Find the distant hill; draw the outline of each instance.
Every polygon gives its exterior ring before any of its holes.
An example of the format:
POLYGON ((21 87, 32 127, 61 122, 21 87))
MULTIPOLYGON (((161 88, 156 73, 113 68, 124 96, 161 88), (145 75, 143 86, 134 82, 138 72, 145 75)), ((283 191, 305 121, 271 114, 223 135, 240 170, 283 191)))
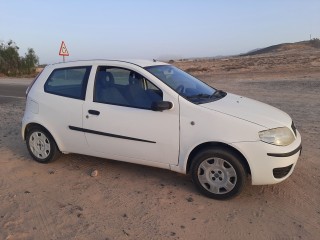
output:
POLYGON ((192 74, 196 74, 198 76, 224 75, 225 74, 237 76, 239 74, 262 74, 260 75, 269 74, 274 75, 275 78, 285 72, 287 73, 291 73, 295 72, 300 74, 300 76, 320 72, 320 39, 312 39, 314 40, 291 43, 285 43, 272 46, 261 49, 256 49, 244 54, 230 56, 218 59, 219 58, 201 58, 190 60, 191 59, 186 59, 179 61, 174 61, 174 65, 192 74))
POLYGON ((260 54, 277 53, 281 53, 301 51, 310 50, 320 49, 320 39, 315 38, 309 41, 304 41, 293 43, 285 43, 271 46, 264 48, 253 50, 250 51, 244 54, 239 55, 241 56, 251 56, 260 54))

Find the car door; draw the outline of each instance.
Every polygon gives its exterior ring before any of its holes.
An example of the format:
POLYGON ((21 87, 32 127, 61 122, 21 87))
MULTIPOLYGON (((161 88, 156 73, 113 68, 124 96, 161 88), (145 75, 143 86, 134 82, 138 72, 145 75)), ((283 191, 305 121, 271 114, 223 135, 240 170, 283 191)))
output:
POLYGON ((91 150, 99 156, 103 153, 103 157, 132 162, 152 162, 162 164, 177 164, 179 152, 179 105, 177 96, 170 96, 140 74, 131 69, 125 68, 102 66, 98 66, 94 84, 91 84, 92 92, 92 97, 86 101, 83 107, 83 126, 88 144, 91 150), (161 101, 164 100, 172 102, 174 107, 172 109, 163 111, 151 111, 151 105, 153 101, 161 101))

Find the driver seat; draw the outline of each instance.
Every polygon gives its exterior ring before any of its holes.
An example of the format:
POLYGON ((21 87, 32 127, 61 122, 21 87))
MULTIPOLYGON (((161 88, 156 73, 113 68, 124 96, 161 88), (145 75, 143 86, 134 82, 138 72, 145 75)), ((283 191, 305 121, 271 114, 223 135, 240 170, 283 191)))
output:
POLYGON ((111 72, 110 72, 101 71, 97 73, 96 80, 95 99, 93 100, 103 103, 107 103, 121 105, 126 105, 128 104, 126 100, 122 95, 118 89, 116 87, 114 82, 114 78, 111 72))

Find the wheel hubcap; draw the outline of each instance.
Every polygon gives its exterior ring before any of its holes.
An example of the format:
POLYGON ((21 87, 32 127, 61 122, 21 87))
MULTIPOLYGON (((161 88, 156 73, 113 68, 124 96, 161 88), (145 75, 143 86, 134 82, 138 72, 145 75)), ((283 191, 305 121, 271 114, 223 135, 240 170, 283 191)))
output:
POLYGON ((205 160, 199 165, 198 172, 198 178, 202 186, 207 190, 212 193, 217 194, 224 194, 229 192, 235 187, 237 180, 237 175, 235 170, 230 163, 223 159, 214 157, 215 158, 209 158, 205 160))
POLYGON ((41 132, 33 132, 30 137, 29 140, 29 144, 31 152, 38 158, 40 159, 44 159, 48 157, 50 153, 50 143, 48 138, 41 132))

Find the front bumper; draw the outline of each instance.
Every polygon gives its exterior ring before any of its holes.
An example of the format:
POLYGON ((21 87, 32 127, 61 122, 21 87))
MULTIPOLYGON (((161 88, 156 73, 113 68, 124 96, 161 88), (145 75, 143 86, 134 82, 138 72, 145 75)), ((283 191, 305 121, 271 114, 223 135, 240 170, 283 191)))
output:
POLYGON ((289 157, 297 153, 298 152, 300 152, 301 155, 302 146, 300 143, 299 147, 294 150, 290 152, 284 153, 267 153, 268 156, 277 157, 289 157))
POLYGON ((295 168, 296 164, 301 152, 301 135, 297 130, 297 135, 296 139, 293 143, 288 146, 277 146, 265 143, 260 141, 254 142, 245 142, 233 143, 234 147, 238 149, 246 158, 248 162, 251 172, 252 182, 253 185, 258 185, 273 184, 278 183, 284 180, 290 176, 295 168))

